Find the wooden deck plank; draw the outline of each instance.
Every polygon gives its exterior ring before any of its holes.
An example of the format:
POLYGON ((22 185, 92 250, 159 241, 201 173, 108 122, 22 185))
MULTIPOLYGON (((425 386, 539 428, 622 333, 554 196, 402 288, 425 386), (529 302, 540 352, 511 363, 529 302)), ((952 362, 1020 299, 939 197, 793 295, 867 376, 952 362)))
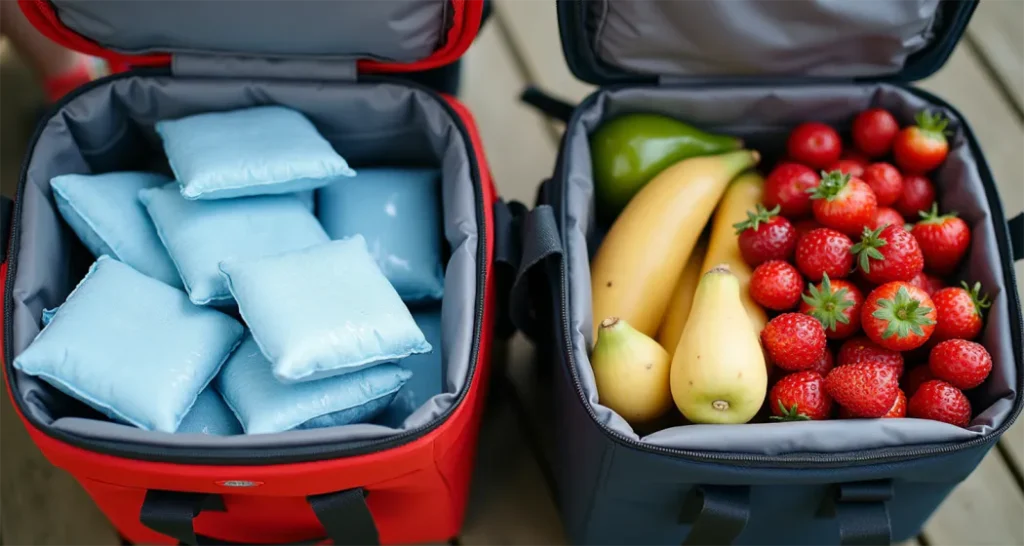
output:
POLYGON ((979 52, 983 54, 1013 101, 1019 114, 1024 112, 1024 2, 1017 0, 991 0, 980 3, 968 28, 968 37, 979 52))

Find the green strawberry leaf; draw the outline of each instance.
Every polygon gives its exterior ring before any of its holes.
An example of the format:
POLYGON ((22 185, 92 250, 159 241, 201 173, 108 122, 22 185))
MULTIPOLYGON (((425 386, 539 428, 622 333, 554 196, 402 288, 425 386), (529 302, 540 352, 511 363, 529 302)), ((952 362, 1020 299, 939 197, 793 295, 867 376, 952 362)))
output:
POLYGON ((797 405, 793 404, 791 408, 786 408, 782 401, 778 399, 778 405, 782 414, 781 416, 776 416, 774 415, 770 417, 771 420, 780 421, 794 421, 811 420, 806 414, 799 412, 797 405))
POLYGON ((882 335, 883 340, 895 336, 901 339, 913 335, 924 336, 922 326, 934 324, 934 320, 927 316, 933 308, 923 306, 920 301, 912 298, 905 286, 901 286, 893 299, 882 298, 876 302, 877 308, 872 314, 872 316, 886 322, 887 326, 882 335))
POLYGON ((845 311, 853 306, 854 302, 847 299, 848 290, 844 287, 833 292, 830 280, 826 272, 823 276, 820 289, 812 283, 808 285, 808 293, 802 295, 803 301, 807 303, 810 308, 807 313, 819 321, 825 329, 835 331, 837 323, 848 324, 850 320, 845 311))
POLYGON ((850 248, 850 252, 858 259, 858 264, 865 273, 870 273, 870 260, 884 261, 884 257, 878 249, 879 248, 888 244, 888 241, 880 237, 880 233, 887 226, 883 226, 873 230, 865 226, 861 240, 850 248))
POLYGON ((776 205, 772 210, 766 210, 764 206, 758 203, 755 212, 747 211, 747 220, 732 225, 736 230, 735 234, 738 235, 747 229, 751 229, 757 231, 761 223, 767 223, 773 217, 777 216, 781 209, 780 205, 776 205))
POLYGON ((838 170, 834 170, 829 172, 821 171, 821 181, 817 186, 807 189, 806 192, 810 194, 810 199, 825 199, 828 201, 832 201, 836 199, 847 185, 851 177, 850 175, 838 170))

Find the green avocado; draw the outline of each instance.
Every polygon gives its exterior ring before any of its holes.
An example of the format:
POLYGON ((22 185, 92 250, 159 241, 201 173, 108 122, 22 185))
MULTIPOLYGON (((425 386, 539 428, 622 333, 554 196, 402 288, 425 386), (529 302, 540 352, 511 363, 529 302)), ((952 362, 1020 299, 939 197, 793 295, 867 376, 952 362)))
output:
POLYGON ((661 171, 679 160, 691 157, 717 154, 740 149, 743 145, 742 140, 731 136, 708 133, 673 118, 657 114, 636 113, 619 116, 603 124, 589 137, 593 162, 593 172, 598 210, 601 215, 607 218, 616 216, 643 186, 661 171))

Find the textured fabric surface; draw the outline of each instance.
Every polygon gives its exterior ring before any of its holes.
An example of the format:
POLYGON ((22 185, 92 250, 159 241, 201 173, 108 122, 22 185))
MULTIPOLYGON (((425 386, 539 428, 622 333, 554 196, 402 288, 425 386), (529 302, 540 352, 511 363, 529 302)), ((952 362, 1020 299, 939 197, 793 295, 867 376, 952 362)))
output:
POLYGON ((283 382, 307 381, 350 372, 433 350, 407 308, 367 251, 365 240, 359 234, 349 238, 291 252, 248 260, 224 260, 220 268, 239 307, 239 311, 264 355, 272 362, 274 377, 283 382))
POLYGON ((58 209, 69 226, 95 257, 107 254, 154 278, 178 288, 182 287, 181 279, 144 208, 138 200, 138 191, 167 184, 171 180, 162 174, 130 171, 91 175, 68 174, 54 177, 50 183, 58 209))
POLYGON ((219 393, 211 384, 200 393, 191 409, 183 419, 177 431, 178 434, 187 434, 192 433, 216 436, 230 436, 244 433, 241 425, 233 412, 226 404, 219 393))
POLYGON ((247 434, 258 434, 280 432, 296 428, 320 428, 368 421, 388 405, 412 373, 395 365, 389 364, 377 366, 354 373, 295 384, 282 384, 272 375, 270 363, 265 357, 251 335, 247 335, 216 379, 215 386, 238 418, 247 434))
POLYGON ((412 169, 370 168, 360 170, 356 177, 335 182, 317 191, 317 212, 324 229, 332 239, 342 239, 357 234, 364 236, 369 250, 384 274, 405 301, 412 302, 440 299, 443 294, 444 273, 441 258, 441 236, 440 172, 436 169, 412 169))
POLYGON ((221 200, 189 201, 180 195, 174 182, 158 188, 142 190, 139 196, 153 220, 159 235, 180 273, 191 300, 197 304, 230 304, 231 296, 224 280, 219 274, 218 265, 222 260, 233 258, 243 259, 275 254, 318 244, 330 240, 307 206, 297 195, 260 196, 221 200))
POLYGON ((442 324, 440 308, 417 310, 412 316, 428 341, 434 349, 429 353, 413 355, 399 361, 398 365, 412 372, 412 376, 397 394, 394 400, 375 422, 394 428, 400 428, 407 418, 422 407, 428 400, 444 391, 444 368, 445 356, 442 343, 442 324))
POLYGON ((212 199, 269 194, 291 193, 321 187, 334 179, 353 176, 354 172, 345 161, 317 131, 316 127, 300 112, 280 106, 263 106, 230 111, 199 114, 175 120, 159 121, 155 128, 162 139, 166 155, 176 178, 182 186, 181 193, 186 199, 212 199))
POLYGON ((210 382, 241 337, 244 329, 236 320, 214 310, 193 305, 183 292, 153 279, 110 257, 101 256, 30 346, 14 360, 14 367, 28 374, 40 377, 62 391, 82 401, 112 418, 147 430, 174 432, 202 389, 210 382))

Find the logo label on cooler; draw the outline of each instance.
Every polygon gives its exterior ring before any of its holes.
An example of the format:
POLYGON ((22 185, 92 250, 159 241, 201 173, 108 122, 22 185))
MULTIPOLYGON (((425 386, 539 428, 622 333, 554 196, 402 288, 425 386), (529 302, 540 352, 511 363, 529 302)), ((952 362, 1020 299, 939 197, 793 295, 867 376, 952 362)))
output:
POLYGON ((259 481, 245 480, 223 480, 216 482, 217 485, 225 487, 240 488, 245 488, 256 487, 264 484, 259 481))

